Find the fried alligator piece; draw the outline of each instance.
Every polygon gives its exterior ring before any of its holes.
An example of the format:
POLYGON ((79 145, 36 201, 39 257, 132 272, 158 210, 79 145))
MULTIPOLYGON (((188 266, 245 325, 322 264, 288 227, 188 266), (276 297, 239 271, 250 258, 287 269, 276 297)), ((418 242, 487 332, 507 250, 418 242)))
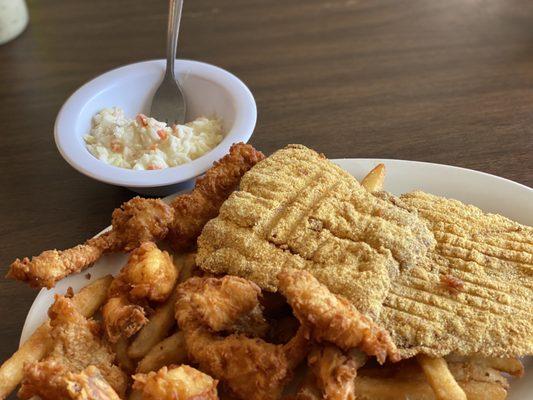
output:
POLYGON ((92 365, 98 368, 105 379, 119 396, 123 397, 126 391, 127 377, 114 362, 115 357, 108 344, 100 337, 100 325, 96 322, 85 318, 77 311, 71 300, 63 296, 56 296, 56 300, 49 310, 53 347, 48 356, 41 361, 26 365, 19 396, 24 399, 37 395, 45 399, 56 399, 67 394, 67 387, 65 377, 70 372, 75 374, 92 365))
POLYGON ((170 296, 177 280, 178 274, 178 270, 174 265, 171 257, 168 252, 161 250, 152 241, 143 243, 131 253, 126 265, 121 271, 117 278, 121 280, 129 285, 129 295, 131 299, 138 300, 144 299, 150 301, 163 302, 170 296))
POLYGON ((171 227, 168 239, 174 250, 179 251, 189 250, 196 246, 196 239, 200 234, 206 222, 217 216, 221 205, 238 186, 243 174, 264 158, 263 154, 255 149, 250 145, 242 143, 232 144, 228 155, 220 160, 202 177, 197 180, 195 187, 191 192, 177 197, 172 203, 175 213, 175 217, 171 227))
POLYGON ((252 282, 236 277, 226 276, 219 279, 215 278, 205 278, 193 277, 181 286, 181 293, 186 293, 189 303, 188 308, 194 312, 180 313, 183 324, 187 319, 197 319, 206 326, 216 332, 239 332, 254 337, 263 336, 269 328, 267 322, 263 316, 259 299, 261 292, 260 288, 252 282))
POLYGON ((126 296, 121 295, 114 297, 110 297, 102 309, 102 314, 105 331, 110 342, 115 343, 122 337, 127 338, 132 336, 148 323, 148 319, 142 306, 132 303, 126 296))
POLYGON ((224 337, 221 332, 215 332, 208 324, 226 329, 259 306, 257 286, 253 283, 237 277, 228 276, 221 279, 209 278, 191 278, 177 288, 176 317, 179 326, 184 332, 187 349, 190 359, 199 365, 201 369, 222 382, 237 398, 251 400, 266 400, 279 398, 284 386, 291 379, 293 369, 303 360, 308 350, 308 340, 306 332, 302 329, 285 345, 275 345, 258 338, 252 338, 239 333, 232 333, 224 337), (206 319, 207 310, 212 311, 215 307, 226 316, 214 320, 206 319), (226 299, 215 292, 225 290, 230 287, 237 289, 226 299), (215 306, 210 304, 211 297, 215 299, 215 306), (219 304, 223 300, 230 304, 219 304))
POLYGON ((381 364, 388 358, 392 361, 397 361, 399 358, 397 350, 387 331, 359 312, 346 298, 332 293, 309 272, 302 270, 287 269, 278 274, 279 289, 291 306, 295 315, 303 326, 309 329, 311 337, 319 343, 327 342, 333 344, 346 351, 354 348, 358 348, 370 356, 375 356, 381 364))
POLYGON ((149 301, 163 302, 171 295, 178 277, 178 271, 169 254, 165 251, 160 250, 153 242, 145 242, 131 253, 127 263, 113 281, 108 291, 108 299, 102 310, 104 325, 107 336, 111 342, 116 343, 120 337, 128 338, 137 332, 148 322, 144 307, 149 301))
POLYGON ((162 367, 159 371, 146 374, 137 374, 133 376, 134 381, 133 389, 140 391, 143 400, 218 400, 217 387, 218 381, 207 375, 187 365, 182 365, 178 367, 171 366, 169 367, 162 367))

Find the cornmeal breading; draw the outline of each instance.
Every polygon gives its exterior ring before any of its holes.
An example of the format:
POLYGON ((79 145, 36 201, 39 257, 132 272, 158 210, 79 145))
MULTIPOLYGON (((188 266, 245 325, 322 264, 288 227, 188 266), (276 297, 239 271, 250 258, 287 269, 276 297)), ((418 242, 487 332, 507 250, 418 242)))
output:
POLYGON ((198 264, 206 271, 239 275, 252 280, 264 289, 277 291, 276 273, 285 268, 306 269, 333 292, 349 299, 360 312, 367 314, 389 331, 403 359, 421 353, 437 356, 449 354, 506 357, 533 354, 533 228, 520 225, 501 216, 484 213, 476 207, 421 192, 408 193, 398 198, 385 192, 367 193, 353 177, 313 151, 298 145, 291 145, 259 163, 242 177, 240 188, 222 206, 219 216, 208 223, 199 239, 198 264))
POLYGON ((301 145, 290 145, 255 166, 242 178, 239 191, 233 193, 220 209, 219 216, 206 225, 198 241, 198 264, 206 271, 235 274, 251 279, 264 289, 275 291, 277 286, 276 275, 285 267, 308 270, 331 290, 348 298, 362 311, 377 316, 390 286, 391 279, 402 269, 413 267, 436 243, 426 224, 415 215, 370 194, 350 175, 317 153, 301 145))
POLYGON ((404 195, 394 204, 419 213, 420 217, 428 222, 437 241, 436 248, 414 268, 401 274, 394 282, 384 303, 380 321, 391 334, 404 358, 420 352, 435 356, 451 353, 466 355, 477 353, 481 355, 505 357, 533 354, 533 229, 519 224, 498 215, 483 213, 479 208, 459 202, 418 191, 404 195))

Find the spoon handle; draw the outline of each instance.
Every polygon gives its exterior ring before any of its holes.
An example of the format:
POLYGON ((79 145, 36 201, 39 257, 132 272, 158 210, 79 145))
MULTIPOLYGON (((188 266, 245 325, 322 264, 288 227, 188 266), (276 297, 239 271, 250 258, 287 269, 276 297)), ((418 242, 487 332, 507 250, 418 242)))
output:
POLYGON ((175 80, 174 67, 174 62, 176 57, 176 53, 179 29, 182 9, 183 4, 183 0, 169 0, 169 15, 168 20, 167 43, 167 58, 166 75, 171 77, 175 80))

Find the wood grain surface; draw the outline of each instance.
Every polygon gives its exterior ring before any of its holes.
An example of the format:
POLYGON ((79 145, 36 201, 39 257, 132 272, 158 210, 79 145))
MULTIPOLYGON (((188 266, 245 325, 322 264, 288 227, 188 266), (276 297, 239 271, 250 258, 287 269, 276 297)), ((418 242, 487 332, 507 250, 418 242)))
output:
MULTIPOLYGON (((216 64, 238 75, 253 91, 258 105, 258 124, 251 142, 267 154, 288 143, 303 143, 331 157, 376 157, 420 160, 456 165, 489 172, 533 186, 533 2, 513 0, 464 1, 390 0, 361 1, 357 0, 196 0, 185 2, 178 56, 216 64)), ((0 273, 4 275, 10 262, 17 257, 36 254, 45 249, 62 248, 79 243, 108 225, 111 210, 134 195, 129 190, 96 182, 76 172, 60 157, 53 140, 53 125, 56 114, 67 97, 84 82, 112 68, 137 61, 164 57, 167 2, 142 0, 58 0, 51 2, 30 0, 30 27, 17 39, 0 47, 0 240, 0 273)), ((22 325, 36 292, 21 283, 0 279, 0 361, 16 350, 22 325)))

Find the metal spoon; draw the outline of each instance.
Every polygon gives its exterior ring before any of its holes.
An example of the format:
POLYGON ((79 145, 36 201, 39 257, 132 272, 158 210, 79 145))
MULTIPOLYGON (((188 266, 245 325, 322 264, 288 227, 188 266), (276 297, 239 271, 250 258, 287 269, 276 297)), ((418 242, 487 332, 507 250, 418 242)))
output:
POLYGON ((182 89, 176 79, 174 71, 174 63, 176 55, 176 51, 183 0, 169 0, 169 10, 167 40, 167 55, 166 72, 163 80, 156 92, 152 100, 150 116, 160 121, 164 121, 168 124, 183 124, 185 120, 186 105, 182 89))

